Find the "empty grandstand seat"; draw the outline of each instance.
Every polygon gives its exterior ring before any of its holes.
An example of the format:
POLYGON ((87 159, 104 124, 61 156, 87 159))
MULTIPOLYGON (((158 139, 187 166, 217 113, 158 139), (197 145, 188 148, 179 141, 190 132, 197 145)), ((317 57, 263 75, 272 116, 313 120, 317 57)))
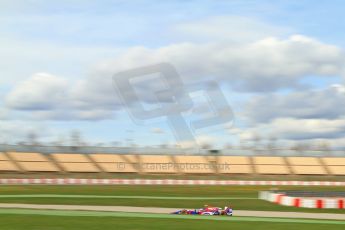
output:
POLYGON ((248 174, 253 173, 252 166, 251 168, 250 158, 245 156, 219 156, 217 160, 218 166, 219 164, 218 170, 219 168, 218 172, 222 173, 239 174, 248 174))
POLYGON ((208 161, 207 157, 203 156, 175 156, 176 167, 174 168, 179 171, 185 173, 212 173, 216 172, 216 170, 214 166, 211 162, 208 161))
POLYGON ((336 175, 345 175, 345 158, 337 157, 325 157, 327 158, 322 158, 323 161, 329 170, 331 174, 336 175))
POLYGON ((179 171, 177 166, 174 162, 173 158, 171 156, 155 155, 141 155, 140 158, 141 168, 143 172, 154 173, 176 173, 179 171))
POLYGON ((18 167, 8 158, 6 156, 4 153, 0 153, 0 171, 19 171, 18 167))
POLYGON ((54 163, 50 162, 48 158, 42 154, 41 153, 37 153, 17 152, 9 152, 8 154, 24 171, 35 172, 54 172, 59 171, 59 170, 54 163))
POLYGON ((65 171, 70 172, 100 172, 100 170, 95 166, 93 162, 91 162, 87 156, 83 154, 74 154, 58 153, 54 153, 56 154, 51 154, 51 155, 55 160, 65 171))
POLYGON ((133 155, 129 154, 125 154, 120 156, 124 157, 122 158, 124 159, 128 162, 132 163, 136 163, 135 164, 139 162, 139 159, 140 155, 133 155))
POLYGON ((24 169, 22 170, 33 172, 56 172, 60 170, 52 163, 50 162, 18 162, 18 164, 24 169))
POLYGON ((97 162, 108 163, 121 162, 125 161, 122 156, 123 155, 107 154, 92 154, 88 155, 93 159, 93 161, 97 162))
POLYGON ((331 174, 336 175, 345 175, 345 166, 328 166, 328 168, 331 174))
MULTIPOLYGON (((138 172, 138 171, 135 164, 138 162, 133 162, 128 160, 130 159, 124 157, 124 155, 106 154, 90 154, 90 156, 93 160, 102 170, 102 171, 111 173, 120 172, 138 172)), ((133 160, 130 156, 131 160, 133 160)))
POLYGON ((259 165, 285 165, 285 163, 283 157, 268 157, 256 156, 258 157, 253 157, 254 163, 254 164, 259 165))
POLYGON ((287 158, 290 164, 293 165, 320 165, 320 163, 316 157, 289 157, 287 158))
POLYGON ((285 165, 255 165, 256 173, 261 174, 289 174, 289 170, 287 166, 285 165))
POLYGON ((305 175, 322 175, 327 174, 327 172, 325 168, 320 164, 319 160, 315 157, 287 157, 287 159, 289 163, 294 174, 305 175))
POLYGON ((326 170, 321 166, 298 166, 294 165, 296 166, 291 166, 293 171, 295 174, 306 175, 322 175, 327 174, 326 170))
POLYGON ((263 157, 259 156, 257 157, 253 157, 254 164, 256 173, 261 174, 289 174, 289 170, 287 166, 284 161, 283 157, 263 157))
POLYGON ((345 166, 345 156, 344 158, 340 157, 324 157, 326 158, 322 158, 322 159, 326 165, 331 165, 338 166, 336 165, 341 166, 345 166))
POLYGON ((22 152, 9 152, 8 155, 12 157, 12 159, 16 161, 31 162, 43 162, 48 161, 46 157, 42 154, 40 153, 22 152))
POLYGON ((85 154, 72 154, 60 153, 59 153, 52 154, 53 157, 56 161, 61 162, 71 162, 80 163, 84 162, 85 163, 89 163, 90 161, 85 154))
POLYGON ((0 152, 0 161, 8 161, 9 160, 5 155, 4 153, 0 152))

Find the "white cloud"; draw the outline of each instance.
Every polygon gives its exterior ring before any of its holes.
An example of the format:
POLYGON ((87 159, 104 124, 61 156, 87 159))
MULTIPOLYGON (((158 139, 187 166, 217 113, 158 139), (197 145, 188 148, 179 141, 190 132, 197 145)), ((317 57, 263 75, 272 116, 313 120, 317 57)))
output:
POLYGON ((245 129, 241 132, 239 132, 239 137, 244 140, 253 140, 254 137, 258 135, 267 138, 273 136, 278 139, 293 140, 318 139, 337 138, 345 137, 345 117, 331 120, 325 119, 307 119, 285 118, 278 118, 269 123, 261 124, 251 128, 245 129))
POLYGON ((233 15, 228 15, 226 16, 221 16, 205 18, 203 19, 176 25, 172 28, 174 35, 188 40, 199 41, 224 41, 241 42, 239 43, 248 42, 252 42, 267 37, 268 34, 272 36, 280 36, 286 34, 292 30, 281 26, 279 27, 263 22, 259 19, 233 15))
MULTIPOLYGON (((301 80, 307 77, 314 76, 326 77, 335 75, 341 77, 345 72, 344 64, 345 56, 342 49, 306 36, 294 35, 282 40, 276 37, 266 37, 266 34, 279 36, 286 31, 247 18, 231 17, 218 17, 176 26, 175 31, 183 32, 187 36, 199 36, 205 38, 204 43, 177 43, 156 48, 138 47, 132 47, 115 58, 108 61, 103 61, 94 69, 89 77, 74 82, 65 77, 60 77, 47 73, 38 73, 21 83, 17 83, 6 96, 6 110, 24 111, 28 114, 25 118, 48 120, 90 120, 113 119, 115 110, 121 109, 121 104, 114 91, 111 76, 119 71, 162 62, 168 62, 175 66, 185 82, 197 82, 207 78, 213 78, 219 82, 228 84, 232 89, 249 92, 274 92, 283 88, 299 88, 301 80), (221 35, 224 27, 223 39, 217 39, 221 35)), ((283 138, 322 138, 328 136, 339 137, 342 128, 341 117, 343 112, 344 90, 342 85, 334 85, 326 90, 316 91, 295 92, 284 95, 273 93, 267 94, 253 99, 246 107, 246 116, 253 124, 258 123, 255 127, 250 127, 242 132, 238 131, 243 139, 251 139, 256 132, 274 132, 283 138), (304 124, 308 125, 309 131, 300 128, 304 124), (336 129, 337 124, 341 130, 336 129)), ((28 43, 23 42, 18 52, 24 54, 25 58, 39 60, 43 58, 37 56, 37 47, 47 48, 47 57, 48 61, 61 59, 72 53, 74 59, 94 52, 98 54, 104 49, 86 50, 79 47, 71 50, 64 49, 59 51, 60 47, 54 48, 50 45, 36 46, 33 50, 28 43)), ((151 92, 161 87, 156 80, 141 87, 141 100, 149 103, 153 101, 151 92)), ((199 142, 215 142, 207 138, 200 138, 199 142)), ((13 55, 9 47, 5 53, 13 55)), ((85 62, 89 62, 93 58, 85 58, 85 62)))
POLYGON ((319 118, 335 119, 345 115, 345 93, 343 85, 337 84, 324 89, 312 90, 308 90, 286 93, 287 94, 274 93, 259 95, 250 98, 248 102, 243 106, 244 112, 243 116, 253 123, 264 123, 280 117, 307 118, 321 119, 319 118))
MULTIPOLYGON (((80 80, 76 83, 68 82, 62 78, 47 74, 37 74, 22 83, 17 84, 7 96, 6 101, 8 107, 19 110, 40 110, 39 117, 50 117, 54 119, 74 119, 82 118, 103 119, 110 118, 109 114, 120 107, 120 103, 113 89, 111 76, 120 71, 156 63, 167 61, 175 65, 178 71, 186 81, 199 81, 203 78, 211 77, 228 84, 234 88, 250 92, 263 91, 272 91, 282 88, 295 87, 304 76, 314 75, 325 76, 342 74, 344 70, 343 63, 345 56, 340 48, 320 42, 304 36, 296 35, 284 40, 280 40, 276 38, 267 38, 253 43, 241 44, 226 43, 200 44, 182 43, 163 47, 156 49, 150 49, 142 47, 134 47, 115 59, 107 62, 102 62, 93 72, 90 77, 80 80), (43 110, 53 110, 59 108, 58 110, 41 112, 43 110), (84 112, 89 109, 93 112, 84 112), (80 111, 80 116, 76 115, 80 111)), ((157 81, 153 81, 143 88, 142 101, 152 102, 150 91, 160 87, 157 81)), ((316 109, 325 108, 331 103, 325 103, 318 106, 312 104, 311 108, 300 108, 290 115, 294 117, 298 113, 307 113, 316 109)), ((301 98, 306 97, 312 99, 316 97, 296 93, 294 103, 290 106, 295 106, 302 102, 301 98)), ((278 114, 279 111, 261 109, 262 113, 278 114)), ((284 99, 277 99, 277 109, 284 99)), ((332 102, 332 94, 330 90, 328 100, 332 102)), ((266 99, 271 103, 276 100, 272 98, 266 99)), ((260 101, 256 101, 253 106, 260 105, 260 101)), ((324 94, 320 96, 326 98, 324 94)))
POLYGON ((284 118, 280 118, 273 121, 271 125, 274 132, 283 137, 299 139, 318 138, 333 136, 343 136, 345 128, 345 118, 329 120, 325 119, 304 119, 284 118))
POLYGON ((114 117, 112 106, 106 106, 107 103, 115 102, 115 98, 110 94, 115 94, 113 90, 107 92, 105 91, 97 91, 97 84, 90 88, 83 86, 88 83, 80 82, 75 85, 63 78, 46 73, 37 73, 30 78, 16 85, 6 96, 5 101, 7 108, 14 110, 27 112, 26 119, 45 120, 90 120, 109 119, 114 117), (80 90, 80 85, 82 85, 82 90, 80 90))
POLYGON ((138 67, 161 62, 169 62, 174 65, 185 80, 200 81, 201 79, 211 77, 217 80, 228 83, 232 88, 247 91, 273 91, 282 88, 293 88, 299 85, 300 81, 307 76, 314 75, 324 77, 336 75, 341 76, 344 72, 344 66, 345 56, 342 50, 338 47, 331 45, 322 43, 314 39, 299 35, 294 35, 285 40, 281 40, 273 37, 267 38, 251 43, 236 44, 231 42, 209 43, 203 44, 183 43, 175 44, 155 49, 150 49, 143 47, 135 47, 130 49, 122 55, 112 61, 104 62, 99 66, 98 73, 109 75, 125 70, 138 67))
POLYGON ((61 106, 62 103, 68 103, 66 96, 68 93, 68 83, 65 79, 46 73, 37 73, 32 76, 28 79, 20 83, 7 95, 5 100, 6 104, 9 108, 23 110, 29 109, 30 110, 49 110, 61 106))
POLYGON ((157 127, 156 128, 152 128, 151 131, 151 132, 156 134, 160 134, 164 133, 164 130, 160 129, 162 128, 157 127))
POLYGON ((330 86, 332 87, 332 88, 336 90, 336 92, 338 92, 340 94, 344 94, 345 96, 345 85, 338 84, 334 84, 330 86))

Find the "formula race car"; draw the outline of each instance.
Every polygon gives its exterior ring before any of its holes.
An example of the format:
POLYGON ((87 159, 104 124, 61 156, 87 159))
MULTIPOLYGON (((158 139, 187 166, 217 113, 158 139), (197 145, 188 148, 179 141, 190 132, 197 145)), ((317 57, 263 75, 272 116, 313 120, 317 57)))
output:
POLYGON ((191 215, 209 215, 207 216, 216 215, 223 215, 232 216, 233 214, 233 209, 229 207, 224 207, 224 209, 217 207, 211 207, 207 205, 205 205, 204 208, 198 209, 183 209, 172 213, 172 214, 191 215))

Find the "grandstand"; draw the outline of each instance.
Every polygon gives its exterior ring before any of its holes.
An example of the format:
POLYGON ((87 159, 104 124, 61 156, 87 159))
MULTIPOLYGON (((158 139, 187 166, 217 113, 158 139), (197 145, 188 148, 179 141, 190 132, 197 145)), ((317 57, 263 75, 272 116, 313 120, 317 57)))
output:
POLYGON ((161 174, 220 174, 261 175, 345 175, 345 157, 306 157, 284 156, 250 156, 196 155, 162 155, 136 154, 105 154, 89 153, 85 154, 77 153, 52 153, 50 154, 34 152, 0 152, 0 172, 47 172, 70 173, 151 173, 161 174))

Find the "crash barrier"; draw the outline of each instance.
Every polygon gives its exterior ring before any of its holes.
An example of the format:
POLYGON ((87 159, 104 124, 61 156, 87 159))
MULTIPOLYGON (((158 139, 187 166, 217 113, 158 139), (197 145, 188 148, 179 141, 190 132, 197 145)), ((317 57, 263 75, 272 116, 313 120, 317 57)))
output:
POLYGON ((260 191, 259 194, 259 198, 267 201, 286 206, 300 207, 305 208, 331 209, 345 209, 345 192, 334 194, 336 193, 328 193, 328 197, 324 197, 327 193, 320 192, 318 195, 318 192, 310 192, 298 193, 279 191, 260 191))
POLYGON ((12 152, 4 152, 0 154, 0 172, 73 172, 84 173, 133 173, 188 174, 249 174, 272 175, 286 175, 290 174, 299 175, 345 175, 345 157, 292 157, 270 156, 231 156, 211 155, 207 156, 165 155, 147 155, 115 154, 99 154, 95 153, 91 154, 55 153, 48 154, 36 153, 12 152))
POLYGON ((6 179, 2 178, 4 179, 0 179, 0 185, 26 185, 31 184, 58 185, 213 185, 244 186, 248 186, 252 185, 257 186, 345 186, 345 182, 323 181, 264 181, 242 180, 187 180, 165 179, 87 179, 65 178, 46 178, 28 179, 18 178, 6 179))

